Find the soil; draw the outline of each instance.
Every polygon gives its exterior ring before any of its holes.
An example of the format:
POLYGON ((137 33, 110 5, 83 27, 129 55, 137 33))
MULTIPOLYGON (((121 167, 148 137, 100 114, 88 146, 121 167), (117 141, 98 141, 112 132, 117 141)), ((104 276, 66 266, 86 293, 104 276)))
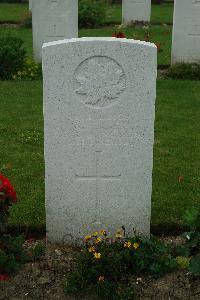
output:
MULTIPOLYGON (((62 246, 48 243, 44 240, 41 241, 46 245, 46 252, 39 262, 25 264, 20 272, 16 275, 12 277, 7 281, 0 281, 0 300, 32 300, 42 299, 55 300, 59 299, 68 300, 94 300, 95 298, 91 296, 77 297, 66 296, 64 293, 64 287, 66 283, 66 278, 68 274, 73 268, 76 257, 80 250, 67 246, 62 246)), ((163 277, 157 279, 150 276, 142 276, 139 278, 135 277, 131 278, 136 295, 136 299, 141 300, 191 300, 200 300, 200 278, 194 277, 185 271, 180 270, 168 274, 163 277)), ((180 238, 172 238, 168 237, 163 239, 168 243, 181 243, 180 238)))

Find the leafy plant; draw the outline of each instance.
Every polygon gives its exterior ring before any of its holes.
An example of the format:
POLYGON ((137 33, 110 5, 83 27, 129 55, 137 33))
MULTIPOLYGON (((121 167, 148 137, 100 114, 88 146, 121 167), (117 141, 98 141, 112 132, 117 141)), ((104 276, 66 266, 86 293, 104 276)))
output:
POLYGON ((19 70, 23 68, 26 52, 25 48, 23 46, 23 41, 19 38, 11 36, 1 36, 0 39, 0 78, 1 80, 5 80, 12 79, 13 74, 14 74, 19 70))
POLYGON ((192 63, 194 64, 184 63, 178 63, 173 65, 167 70, 166 76, 167 78, 180 79, 196 80, 200 80, 200 65, 198 64, 192 63))
POLYGON ((42 77, 42 69, 41 65, 36 63, 33 59, 29 58, 27 59, 25 59, 23 67, 14 74, 13 73, 12 79, 15 80, 34 80, 41 79, 42 77))
POLYGON ((185 239, 185 243, 182 245, 177 247, 176 250, 177 255, 180 255, 184 257, 188 257, 189 259, 189 263, 188 270, 195 275, 200 275, 200 232, 198 231, 200 227, 200 211, 199 211, 195 208, 189 208, 185 213, 183 218, 185 225, 189 226, 190 227, 190 231, 185 233, 181 236, 185 239))
POLYGON ((85 28, 90 27, 90 28, 102 25, 105 21, 106 15, 106 11, 105 0, 79 0, 79 27, 81 28, 85 28))
POLYGON ((93 291, 104 299, 133 299, 133 287, 130 288, 128 297, 127 293, 127 285, 122 284, 125 282, 128 283, 129 277, 131 275, 137 275, 147 273, 155 276, 159 276, 175 268, 177 264, 175 260, 170 253, 170 248, 153 237, 150 239, 143 239, 139 237, 135 237, 128 239, 123 238, 123 234, 118 231, 114 239, 111 237, 104 231, 94 233, 93 235, 85 237, 85 244, 80 254, 77 259, 74 271, 72 273, 68 278, 66 289, 65 288, 66 293, 71 294, 78 293, 81 289, 83 292, 86 288, 93 291), (132 298, 128 298, 132 292, 132 298))
POLYGON ((24 247, 25 239, 26 238, 22 235, 15 237, 5 234, 4 234, 0 236, 0 275, 9 274, 15 273, 20 270, 21 266, 26 262, 38 260, 44 252, 44 246, 40 243, 36 243, 35 245, 31 245, 28 247, 24 247))

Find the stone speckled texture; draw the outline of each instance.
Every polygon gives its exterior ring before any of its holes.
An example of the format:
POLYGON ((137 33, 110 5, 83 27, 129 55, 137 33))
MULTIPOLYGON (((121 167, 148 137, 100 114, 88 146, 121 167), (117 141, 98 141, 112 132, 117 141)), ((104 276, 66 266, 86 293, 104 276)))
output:
POLYGON ((154 124, 156 89, 157 57, 157 50, 154 44, 133 40, 109 38, 83 38, 79 39, 71 39, 44 44, 43 49, 44 105, 45 139, 45 157, 46 181, 45 179, 47 236, 50 241, 69 243, 79 242, 85 234, 102 229, 106 229, 112 232, 123 227, 127 235, 132 235, 134 230, 145 235, 149 235, 150 225, 154 130, 154 124))
POLYGON ((172 64, 182 62, 190 63, 195 62, 200 63, 200 0, 175 0, 174 13, 173 29, 172 50, 172 64))
POLYGON ((32 3, 32 15, 33 37, 33 47, 34 57, 36 61, 41 62, 42 58, 42 46, 44 42, 48 42, 70 38, 74 38, 78 37, 78 0, 34 0, 32 3))
POLYGON ((139 21, 150 22, 151 12, 151 0, 122 0, 122 23, 128 24, 132 22, 139 21))

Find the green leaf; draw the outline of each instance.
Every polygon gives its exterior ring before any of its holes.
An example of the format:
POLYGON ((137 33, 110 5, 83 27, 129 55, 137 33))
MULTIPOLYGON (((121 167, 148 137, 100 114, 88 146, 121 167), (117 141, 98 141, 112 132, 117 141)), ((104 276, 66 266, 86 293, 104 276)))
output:
POLYGON ((200 254, 199 254, 195 256, 191 259, 191 261, 189 266, 189 270, 192 274, 200 276, 200 254))

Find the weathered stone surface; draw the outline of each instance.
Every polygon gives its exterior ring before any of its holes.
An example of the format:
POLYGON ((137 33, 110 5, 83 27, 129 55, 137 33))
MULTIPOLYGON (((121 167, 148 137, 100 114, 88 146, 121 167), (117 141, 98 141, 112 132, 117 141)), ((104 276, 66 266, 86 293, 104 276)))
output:
POLYGON ((180 62, 186 62, 190 63, 195 62, 200 62, 200 0, 175 0, 174 13, 173 29, 172 50, 172 64, 180 62))
POLYGON ((33 36, 33 46, 34 56, 37 61, 41 63, 42 50, 42 46, 44 42, 48 42, 65 39, 66 38, 76 38, 78 35, 78 0, 34 0, 32 3, 32 14, 33 36))
POLYGON ((150 22, 151 12, 151 0, 123 0, 122 3, 122 23, 128 24, 133 22, 138 21, 150 22))
POLYGON ((95 230, 106 229, 112 232, 124 226, 127 235, 132 235, 135 228, 138 233, 148 235, 150 230, 150 221, 154 130, 154 119, 156 88, 156 48, 153 44, 132 40, 108 38, 81 38, 48 43, 43 46, 44 105, 45 137, 46 199, 46 208, 47 236, 50 241, 72 243, 79 240, 87 233, 95 230))

